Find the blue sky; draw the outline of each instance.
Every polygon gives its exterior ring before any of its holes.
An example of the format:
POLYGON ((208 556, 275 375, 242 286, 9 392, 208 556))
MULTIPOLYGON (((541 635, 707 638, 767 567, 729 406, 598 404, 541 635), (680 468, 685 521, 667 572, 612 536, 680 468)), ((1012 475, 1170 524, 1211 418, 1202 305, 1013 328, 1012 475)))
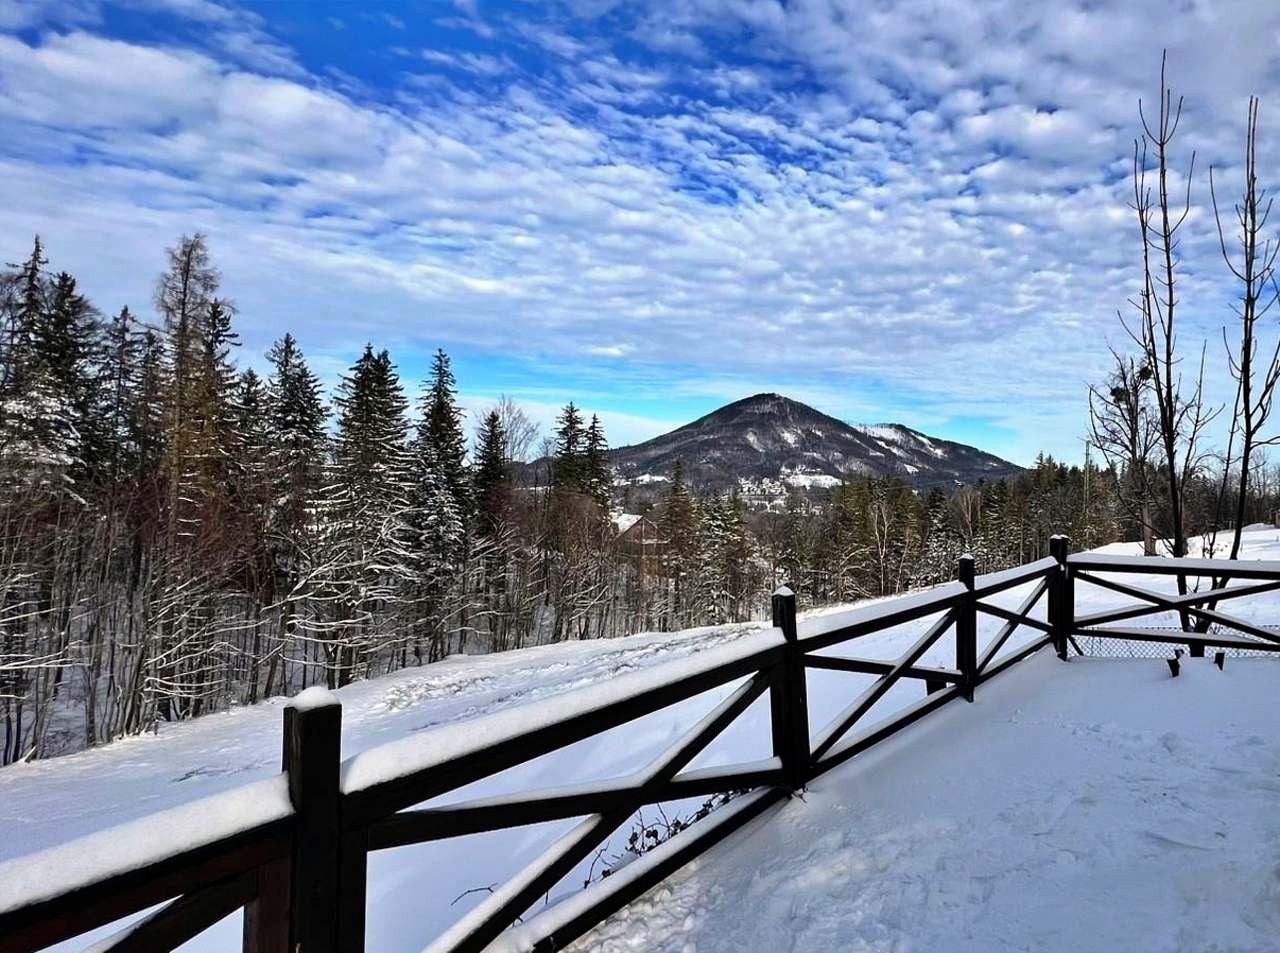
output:
MULTIPOLYGON (((676 0, 650 3, 294 2, 238 4, 219 0, 0 0, 0 257, 21 259, 36 231, 102 308, 146 311, 164 247, 184 232, 205 231, 238 308, 247 364, 287 329, 330 381, 370 342, 390 349, 408 380, 419 378, 436 346, 453 354, 466 404, 476 411, 506 392, 544 422, 569 398, 602 415, 615 445, 646 438, 752 392, 779 390, 850 421, 897 421, 1027 462, 1041 449, 1078 460, 1085 431, 1085 382, 1099 377, 1135 278, 1134 229, 1125 194, 1139 95, 1153 96, 1163 46, 1188 105, 1183 144, 1234 184, 1246 96, 1263 95, 1264 170, 1274 168, 1270 114, 1280 50, 1280 5, 1266 2, 771 2, 676 0)), ((1209 338, 1209 393, 1229 394, 1218 335, 1233 296, 1215 247, 1206 181, 1197 179, 1187 240, 1184 345, 1209 338)))

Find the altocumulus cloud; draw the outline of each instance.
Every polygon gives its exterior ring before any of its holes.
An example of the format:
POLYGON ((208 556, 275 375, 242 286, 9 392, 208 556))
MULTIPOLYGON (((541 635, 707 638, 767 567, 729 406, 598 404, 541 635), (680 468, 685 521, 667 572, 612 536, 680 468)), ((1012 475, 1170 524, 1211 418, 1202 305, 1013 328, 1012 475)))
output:
MULTIPOLYGON (((121 5, 0 0, 0 190, 6 259, 17 258, 36 231, 104 308, 145 304, 162 247, 182 231, 207 231, 254 350, 288 327, 325 366, 341 367, 368 338, 390 347, 407 368, 436 345, 527 362, 528 385, 513 377, 502 386, 548 406, 577 395, 569 373, 558 399, 536 381, 540 366, 584 368, 583 389, 617 412, 616 443, 679 421, 687 407, 778 388, 852 418, 900 419, 948 436, 957 420, 990 422, 989 447, 1024 460, 1038 448, 1078 455, 1085 380, 1097 377, 1135 275, 1127 177, 1139 95, 1153 96, 1161 47, 1169 47, 1176 85, 1189 95, 1185 145, 1234 183, 1244 97, 1273 92, 1280 12, 1271 2, 1189 5, 1172 12, 1167 3, 757 3, 705 0, 642 4, 436 5, 359 18, 337 3, 299 15, 292 4, 244 9, 208 0, 141 0, 121 5)), ((1186 239, 1188 340, 1213 335, 1230 312, 1204 187, 1186 239)), ((1226 391, 1214 362, 1212 390, 1226 391)))

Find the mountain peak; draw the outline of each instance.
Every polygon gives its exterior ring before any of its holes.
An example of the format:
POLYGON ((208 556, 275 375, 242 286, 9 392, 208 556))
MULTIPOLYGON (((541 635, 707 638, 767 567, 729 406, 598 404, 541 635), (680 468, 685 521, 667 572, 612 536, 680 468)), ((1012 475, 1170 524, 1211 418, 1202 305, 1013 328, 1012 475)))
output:
POLYGON ((965 483, 1011 475, 1019 470, 1015 465, 972 447, 931 437, 897 423, 853 426, 777 392, 764 392, 737 400, 673 431, 640 444, 611 451, 619 482, 638 486, 665 481, 677 461, 682 462, 689 481, 705 491, 720 492, 736 487, 751 497, 760 489, 780 496, 790 486, 809 490, 834 486, 846 478, 897 476, 916 486, 965 483))

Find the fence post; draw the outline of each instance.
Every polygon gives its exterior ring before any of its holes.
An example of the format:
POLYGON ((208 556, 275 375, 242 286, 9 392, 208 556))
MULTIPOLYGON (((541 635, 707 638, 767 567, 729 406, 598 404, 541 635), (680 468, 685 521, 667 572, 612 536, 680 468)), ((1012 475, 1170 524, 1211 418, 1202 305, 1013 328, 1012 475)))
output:
POLYGON ((340 856, 340 792, 339 785, 341 705, 327 694, 321 701, 305 704, 292 704, 285 708, 283 757, 295 819, 292 859, 289 948, 292 953, 337 953, 338 880, 340 856))
POLYGON ((1058 571, 1050 577, 1048 591, 1048 620, 1052 630, 1053 645, 1060 660, 1067 660, 1067 648, 1074 624, 1074 587, 1067 561, 1070 539, 1064 535, 1053 535, 1049 541, 1050 554, 1059 564, 1058 571))
POLYGON ((955 608, 956 664, 961 676, 961 688, 966 701, 973 702, 977 676, 977 616, 976 599, 973 594, 975 582, 975 559, 972 555, 966 554, 959 557, 957 565, 957 579, 969 592, 955 608))
POLYGON ((783 661, 775 670, 770 688, 772 734, 774 755, 782 760, 786 782, 793 791, 801 788, 807 783, 811 753, 807 705, 807 685, 803 654, 799 646, 796 619, 796 597, 788 587, 782 586, 772 595, 772 624, 783 631, 786 642, 783 661))

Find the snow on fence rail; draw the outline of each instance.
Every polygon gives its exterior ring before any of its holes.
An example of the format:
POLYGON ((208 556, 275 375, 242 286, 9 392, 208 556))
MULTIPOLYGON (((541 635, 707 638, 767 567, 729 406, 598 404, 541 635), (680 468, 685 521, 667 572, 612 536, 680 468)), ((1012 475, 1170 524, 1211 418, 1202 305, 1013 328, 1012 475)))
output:
POLYGON ((976 687, 1049 645, 1065 660, 1077 636, 1186 645, 1197 656, 1208 646, 1280 652, 1280 633, 1220 611, 1219 603, 1280 588, 1280 564, 1069 555, 1066 537, 1053 537, 1050 558, 1002 572, 975 577, 973 557, 961 557, 956 583, 797 623, 794 594, 782 589, 773 598, 773 628, 696 656, 555 698, 392 742, 341 762, 341 706, 331 697, 310 690, 285 709, 282 776, 0 865, 0 953, 36 950, 169 901, 95 950, 171 950, 238 908, 245 908, 243 949, 252 953, 357 953, 364 949, 368 852, 555 820, 584 819, 431 944, 433 953, 495 949, 559 949, 805 783, 957 698, 973 699, 976 687), (734 689, 655 760, 624 777, 422 808, 414 806, 723 685, 734 689), (675 799, 748 792, 611 876, 513 927, 531 906, 642 806, 675 799), (758 699, 769 694, 773 758, 688 770, 687 765, 758 699), (807 700, 809 668, 878 676, 816 734, 810 730, 807 700), (820 650, 935 615, 939 618, 896 660, 823 655, 820 650), (864 728, 867 714, 901 679, 924 681, 925 696, 888 719, 864 728), (1141 600, 1121 608, 1075 616, 1075 585, 1094 585, 1141 600), (1110 576, 1135 573, 1178 576, 1179 594, 1168 595, 1110 576), (949 669, 918 663, 947 632, 954 636, 956 665, 949 669), (1181 616, 1182 629, 1115 627, 1108 624, 1163 612, 1181 616), (1026 584, 1034 585, 1016 610, 983 600, 1026 584), (993 616, 1004 623, 979 654, 978 614, 993 616), (1031 641, 1006 652, 1012 633, 1025 627, 1037 633, 1031 641), (1188 592, 1187 578, 1211 578, 1210 589, 1188 592), (1030 615, 1045 598, 1047 622, 1030 615))

